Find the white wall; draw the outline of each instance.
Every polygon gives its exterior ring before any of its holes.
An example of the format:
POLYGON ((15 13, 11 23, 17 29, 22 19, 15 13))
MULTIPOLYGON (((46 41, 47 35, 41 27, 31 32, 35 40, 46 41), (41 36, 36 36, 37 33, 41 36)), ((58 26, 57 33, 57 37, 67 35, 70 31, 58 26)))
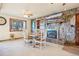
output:
POLYGON ((5 40, 10 39, 10 34, 12 33, 16 35, 14 36, 18 35, 21 36, 25 36, 23 35, 23 31, 18 32, 20 31, 14 32, 10 32, 9 27, 10 29, 10 23, 9 22, 10 18, 13 18, 22 20, 26 20, 27 22, 26 37, 27 37, 27 32, 29 31, 30 33, 30 26, 29 28, 30 24, 30 20, 24 19, 26 18, 16 17, 10 16, 8 15, 0 14, 0 16, 5 17, 7 21, 8 22, 4 25, 0 25, 0 40, 5 40))
POLYGON ((9 28, 9 17, 4 15, 0 15, 1 16, 5 17, 5 18, 7 21, 8 22, 4 25, 0 25, 0 40, 9 39, 9 33, 10 35, 9 28))

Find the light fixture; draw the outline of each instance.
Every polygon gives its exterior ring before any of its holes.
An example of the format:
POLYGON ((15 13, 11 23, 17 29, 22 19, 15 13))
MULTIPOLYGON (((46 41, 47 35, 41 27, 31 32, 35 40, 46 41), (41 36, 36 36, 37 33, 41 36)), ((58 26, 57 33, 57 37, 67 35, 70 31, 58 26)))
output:
POLYGON ((65 3, 61 4, 64 6, 67 4, 65 3))
POLYGON ((59 14, 52 15, 44 18, 48 19, 52 18, 59 17, 63 14, 61 13, 57 13, 59 14))
POLYGON ((28 15, 24 15, 24 17, 28 18, 29 16, 28 15))
POLYGON ((27 10, 24 12, 24 17, 28 17, 27 18, 33 15, 31 11, 27 10))
POLYGON ((53 4, 55 3, 51 3, 49 4, 53 4))
POLYGON ((67 10, 66 5, 68 4, 64 3, 62 4, 63 8, 63 11, 66 11, 67 10))

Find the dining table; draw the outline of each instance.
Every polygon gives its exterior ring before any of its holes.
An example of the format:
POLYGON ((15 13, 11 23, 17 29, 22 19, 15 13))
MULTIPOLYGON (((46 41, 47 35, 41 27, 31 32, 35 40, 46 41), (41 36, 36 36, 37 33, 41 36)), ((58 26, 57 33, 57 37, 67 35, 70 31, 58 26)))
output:
POLYGON ((46 40, 42 39, 42 34, 30 34, 29 36, 33 37, 32 38, 33 43, 33 47, 35 47, 37 44, 38 42, 40 48, 44 42, 45 43, 44 41, 46 40), (37 40, 38 37, 40 37, 40 40, 37 40))

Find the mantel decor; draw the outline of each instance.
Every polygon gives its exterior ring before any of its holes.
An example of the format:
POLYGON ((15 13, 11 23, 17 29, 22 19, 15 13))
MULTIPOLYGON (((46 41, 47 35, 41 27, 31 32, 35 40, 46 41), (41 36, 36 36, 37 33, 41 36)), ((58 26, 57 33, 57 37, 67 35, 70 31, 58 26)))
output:
POLYGON ((0 16, 0 25, 5 25, 7 21, 6 20, 4 17, 0 16))

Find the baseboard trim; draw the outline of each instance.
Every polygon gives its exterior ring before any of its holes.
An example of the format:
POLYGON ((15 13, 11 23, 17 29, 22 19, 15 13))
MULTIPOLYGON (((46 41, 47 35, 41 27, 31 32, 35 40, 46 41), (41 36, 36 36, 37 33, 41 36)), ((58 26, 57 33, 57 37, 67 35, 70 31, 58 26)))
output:
POLYGON ((19 37, 19 38, 10 39, 0 40, 0 42, 9 41, 20 39, 24 38, 23 37, 19 37))

